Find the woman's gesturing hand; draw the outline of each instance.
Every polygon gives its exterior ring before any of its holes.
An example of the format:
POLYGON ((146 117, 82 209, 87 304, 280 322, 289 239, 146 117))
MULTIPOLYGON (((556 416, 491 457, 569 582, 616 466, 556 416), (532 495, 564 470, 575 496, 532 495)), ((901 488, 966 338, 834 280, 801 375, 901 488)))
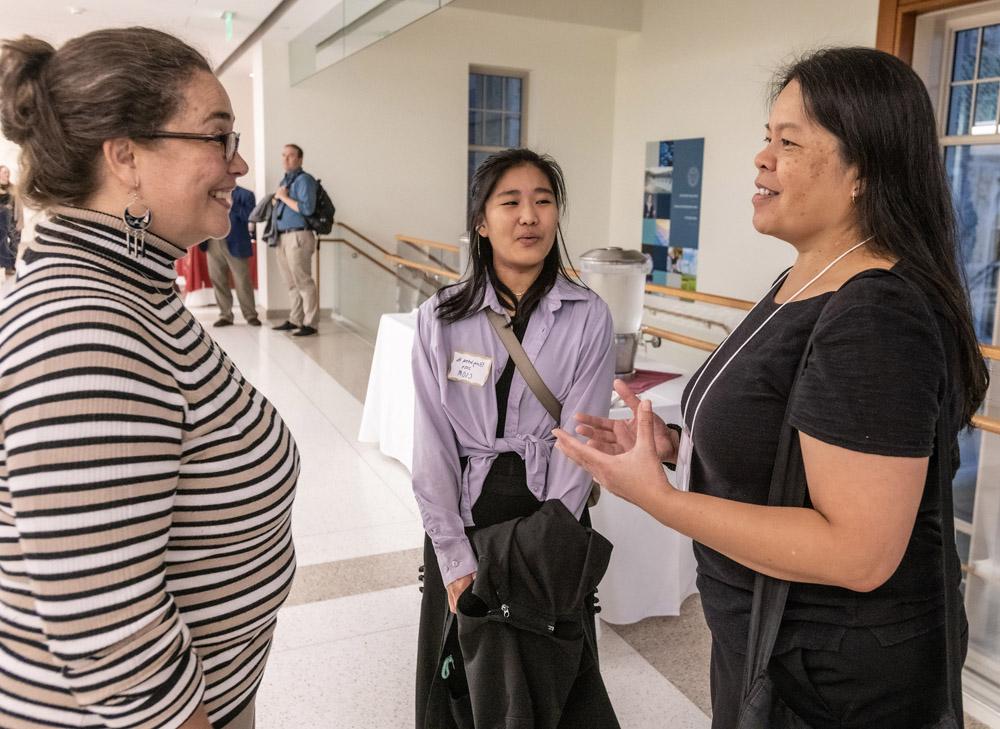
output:
POLYGON ((553 432, 557 440, 555 447, 587 471, 603 486, 613 493, 647 510, 652 500, 672 488, 663 470, 654 435, 654 419, 662 424, 654 415, 649 401, 642 401, 637 405, 633 443, 627 450, 618 442, 612 448, 609 441, 582 443, 570 434, 557 428, 553 432))
POLYGON ((450 611, 457 614, 457 603, 459 598, 472 583, 476 577, 476 573, 472 573, 456 580, 447 585, 447 592, 450 611))
MULTIPOLYGON (((633 413, 633 418, 625 420, 604 418, 580 413, 576 415, 576 420, 581 424, 576 427, 576 432, 588 439, 587 445, 611 455, 618 455, 633 448, 636 438, 638 410, 641 402, 624 381, 616 379, 614 383, 614 389, 633 413)), ((679 438, 677 432, 668 427, 658 416, 652 413, 652 429, 654 445, 660 461, 675 462, 679 438)))

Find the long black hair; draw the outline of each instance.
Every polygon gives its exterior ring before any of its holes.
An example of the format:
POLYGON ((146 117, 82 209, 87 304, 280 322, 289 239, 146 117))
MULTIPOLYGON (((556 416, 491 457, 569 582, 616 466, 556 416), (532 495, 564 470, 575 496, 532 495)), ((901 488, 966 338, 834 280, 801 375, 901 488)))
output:
POLYGON ((990 377, 976 338, 964 274, 959 262, 955 214, 939 146, 934 114, 925 85, 909 65, 888 53, 861 47, 823 49, 806 56, 779 73, 772 89, 772 100, 793 80, 800 85, 806 113, 810 118, 837 137, 844 162, 857 167, 862 185, 855 202, 859 224, 863 236, 875 236, 868 246, 873 252, 907 262, 906 271, 922 289, 940 299, 958 340, 964 401, 962 405, 963 424, 968 424, 985 397, 990 377))
POLYGON ((454 293, 442 296, 436 310, 439 318, 450 323, 472 316, 481 309, 487 285, 492 285, 502 306, 515 312, 514 318, 519 319, 530 314, 541 299, 552 287, 560 275, 575 284, 580 285, 569 275, 560 252, 565 246, 561 226, 557 223, 556 240, 544 260, 540 274, 520 299, 500 280, 495 271, 492 246, 488 237, 478 235, 478 228, 484 223, 486 203, 500 180, 509 170, 527 165, 535 166, 547 177, 560 218, 566 206, 566 192, 563 173, 557 162, 550 155, 539 154, 529 149, 521 148, 506 150, 493 154, 480 164, 474 175, 471 185, 468 221, 470 244, 469 278, 442 290, 455 289, 454 293))

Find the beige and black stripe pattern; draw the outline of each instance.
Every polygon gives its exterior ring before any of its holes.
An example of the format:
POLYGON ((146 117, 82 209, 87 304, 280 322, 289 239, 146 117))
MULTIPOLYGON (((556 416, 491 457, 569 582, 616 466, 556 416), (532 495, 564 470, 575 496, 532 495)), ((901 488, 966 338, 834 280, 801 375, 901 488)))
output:
POLYGON ((62 208, 37 228, 36 239, 25 256, 27 267, 0 309, 0 727, 177 727, 203 701, 215 726, 222 726, 251 700, 262 676, 278 609, 289 591, 295 567, 289 520, 299 464, 293 440, 274 409, 247 381, 189 313, 175 294, 173 264, 185 251, 149 235, 143 256, 129 256, 121 221, 99 213, 62 208))

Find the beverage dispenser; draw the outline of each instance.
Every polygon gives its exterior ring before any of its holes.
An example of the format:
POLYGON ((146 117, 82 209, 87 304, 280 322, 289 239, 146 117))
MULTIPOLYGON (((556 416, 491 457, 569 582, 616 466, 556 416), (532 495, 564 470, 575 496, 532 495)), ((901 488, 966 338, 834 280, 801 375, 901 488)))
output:
POLYGON ((580 258, 580 275, 585 284, 601 297, 609 305, 614 327, 615 363, 616 377, 626 379, 634 375, 634 364, 641 327, 646 278, 652 267, 651 257, 637 250, 628 250, 617 247, 591 249, 580 258))

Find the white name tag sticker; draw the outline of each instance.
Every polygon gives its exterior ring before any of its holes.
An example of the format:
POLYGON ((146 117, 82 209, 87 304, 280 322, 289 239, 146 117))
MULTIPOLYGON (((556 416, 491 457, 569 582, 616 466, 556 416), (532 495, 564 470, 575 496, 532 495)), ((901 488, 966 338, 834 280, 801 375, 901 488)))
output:
POLYGON ((455 351, 453 355, 448 375, 448 380, 463 382, 481 387, 485 385, 490 373, 493 361, 491 357, 455 351))

